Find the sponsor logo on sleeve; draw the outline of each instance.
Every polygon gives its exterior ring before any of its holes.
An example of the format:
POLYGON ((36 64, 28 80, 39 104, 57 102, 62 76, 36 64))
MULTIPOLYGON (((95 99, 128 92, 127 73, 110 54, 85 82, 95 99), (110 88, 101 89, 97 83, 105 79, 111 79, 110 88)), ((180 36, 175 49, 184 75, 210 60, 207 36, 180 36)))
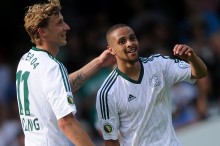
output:
POLYGON ((70 105, 71 103, 71 105, 75 103, 74 100, 73 96, 67 96, 67 100, 70 105))
POLYGON ((113 126, 110 124, 109 123, 105 123, 103 127, 104 131, 107 133, 111 133, 113 130, 113 126))

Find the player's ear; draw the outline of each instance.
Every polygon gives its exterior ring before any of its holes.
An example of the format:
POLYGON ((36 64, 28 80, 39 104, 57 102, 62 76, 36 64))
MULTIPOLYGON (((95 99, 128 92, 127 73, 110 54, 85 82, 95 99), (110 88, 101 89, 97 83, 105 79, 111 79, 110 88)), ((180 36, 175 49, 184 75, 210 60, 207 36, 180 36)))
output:
POLYGON ((39 35, 41 36, 45 36, 46 34, 45 30, 42 28, 38 28, 38 30, 37 30, 39 35))
POLYGON ((114 50, 115 49, 113 49, 109 46, 107 46, 107 48, 112 55, 115 55, 116 54, 114 50))

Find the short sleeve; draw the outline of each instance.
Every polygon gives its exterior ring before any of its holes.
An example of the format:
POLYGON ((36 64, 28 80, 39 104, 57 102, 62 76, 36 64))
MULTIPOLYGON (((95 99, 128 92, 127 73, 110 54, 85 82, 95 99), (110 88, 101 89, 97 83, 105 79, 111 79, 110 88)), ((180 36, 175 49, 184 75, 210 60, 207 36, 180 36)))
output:
POLYGON ((45 94, 46 100, 48 100, 57 119, 59 119, 63 117, 72 112, 74 114, 76 113, 76 109, 72 92, 71 93, 71 88, 69 83, 67 71, 66 69, 61 63, 53 61, 55 62, 47 65, 51 67, 47 68, 44 74, 44 84, 45 94))
POLYGON ((191 71, 190 64, 184 61, 177 59, 173 59, 167 58, 165 57, 164 61, 161 61, 164 63, 163 67, 165 67, 164 70, 165 75, 166 79, 167 82, 171 84, 171 85, 176 83, 179 82, 185 81, 194 84, 196 80, 195 79, 191 79, 191 71))
POLYGON ((119 123, 118 113, 116 103, 114 99, 115 98, 108 94, 107 95, 102 92, 104 90, 99 90, 97 94, 96 107, 97 112, 98 116, 98 124, 103 136, 104 140, 114 140, 118 139, 118 135, 119 123))

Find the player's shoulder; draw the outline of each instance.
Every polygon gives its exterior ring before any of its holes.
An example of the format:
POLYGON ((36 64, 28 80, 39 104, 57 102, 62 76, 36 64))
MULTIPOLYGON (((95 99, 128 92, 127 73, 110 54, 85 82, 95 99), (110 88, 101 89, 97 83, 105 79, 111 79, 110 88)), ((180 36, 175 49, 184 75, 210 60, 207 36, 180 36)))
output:
POLYGON ((153 54, 147 57, 140 57, 141 62, 145 63, 149 62, 158 61, 163 61, 169 59, 174 59, 170 56, 159 54, 153 54))
POLYGON ((61 63, 54 57, 48 52, 41 49, 38 49, 34 47, 31 48, 31 49, 22 56, 19 62, 18 66, 24 68, 24 67, 27 68, 37 70, 42 70, 40 71, 47 70, 59 70, 60 68, 64 68, 62 63, 61 63), (55 69, 56 68, 58 69, 55 69))
POLYGON ((116 69, 112 70, 111 72, 106 78, 99 89, 98 92, 106 92, 113 88, 115 85, 117 78, 119 74, 116 69))
POLYGON ((58 66, 62 63, 60 62, 53 56, 48 52, 44 50, 33 47, 32 48, 28 53, 32 53, 33 55, 34 56, 41 62, 46 66, 49 67, 54 66, 58 66))

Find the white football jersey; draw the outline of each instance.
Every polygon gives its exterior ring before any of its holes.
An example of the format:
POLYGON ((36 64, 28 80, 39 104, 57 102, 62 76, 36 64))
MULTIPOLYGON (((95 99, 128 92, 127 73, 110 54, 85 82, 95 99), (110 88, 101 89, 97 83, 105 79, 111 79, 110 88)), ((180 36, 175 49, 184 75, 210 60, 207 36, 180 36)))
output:
POLYGON ((98 91, 97 96, 96 105, 100 127, 105 140, 114 140, 118 139, 118 131, 120 131, 121 140, 120 141, 120 145, 125 146, 181 146, 176 136, 172 123, 170 93, 172 85, 178 82, 185 81, 194 83, 196 80, 190 80, 191 76, 191 70, 189 64, 183 61, 176 59, 171 59, 168 57, 157 54, 147 58, 140 58, 141 66, 141 73, 138 81, 134 81, 121 72, 118 68, 114 69, 110 75, 106 79, 98 91))
POLYGON ((63 64, 56 60, 50 53, 38 48, 32 47, 29 52, 23 55, 18 65, 17 70, 16 76, 17 98, 19 109, 20 118, 22 126, 25 136, 25 146, 68 146, 68 140, 64 135, 59 129, 57 124, 57 120, 72 112, 74 115, 76 112, 76 108, 74 102, 72 93, 68 78, 68 74, 66 69, 63 64))

